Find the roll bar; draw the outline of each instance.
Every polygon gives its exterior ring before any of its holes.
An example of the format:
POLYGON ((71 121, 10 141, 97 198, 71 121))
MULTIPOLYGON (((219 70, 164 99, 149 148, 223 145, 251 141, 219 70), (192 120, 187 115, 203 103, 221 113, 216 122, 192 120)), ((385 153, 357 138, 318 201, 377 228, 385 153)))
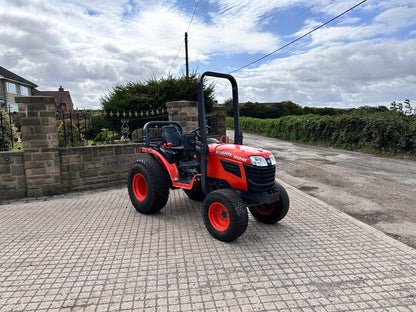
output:
POLYGON ((205 112, 204 91, 203 84, 204 78, 208 76, 212 77, 228 79, 230 81, 232 88, 233 114, 234 116, 234 143, 239 145, 243 145, 243 135, 240 129, 239 110, 238 92, 238 88, 237 83, 234 77, 228 74, 213 72, 207 71, 209 72, 205 72, 198 77, 197 83, 198 105, 198 113, 199 117, 198 119, 202 145, 201 150, 201 185, 202 191, 206 194, 208 194, 207 176, 207 154, 208 150, 206 128, 206 116, 205 112))

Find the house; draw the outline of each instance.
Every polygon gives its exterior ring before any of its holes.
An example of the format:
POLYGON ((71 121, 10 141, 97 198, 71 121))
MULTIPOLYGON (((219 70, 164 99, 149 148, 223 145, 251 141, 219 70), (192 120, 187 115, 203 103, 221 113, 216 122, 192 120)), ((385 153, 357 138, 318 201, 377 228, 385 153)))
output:
POLYGON ((61 84, 58 90, 59 91, 39 91, 44 95, 54 97, 59 108, 63 110, 65 112, 72 111, 73 109, 73 103, 69 91, 65 91, 61 84))
POLYGON ((30 96, 34 94, 37 90, 34 89, 38 86, 37 85, 10 71, 0 66, 0 108, 1 108, 7 111, 14 112, 18 112, 18 107, 14 99, 19 96, 30 96))

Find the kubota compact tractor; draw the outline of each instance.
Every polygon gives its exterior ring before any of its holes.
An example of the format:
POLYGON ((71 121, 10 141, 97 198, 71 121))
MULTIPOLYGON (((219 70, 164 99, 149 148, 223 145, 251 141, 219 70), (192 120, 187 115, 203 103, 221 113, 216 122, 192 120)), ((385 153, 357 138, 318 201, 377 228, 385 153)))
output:
POLYGON ((198 99, 199 127, 190 133, 183 133, 182 125, 173 121, 150 121, 143 127, 144 144, 138 158, 131 167, 128 174, 128 192, 133 205, 137 211, 146 214, 156 213, 164 207, 168 200, 170 189, 182 188, 190 199, 203 201, 203 219, 206 227, 212 236, 222 241, 232 241, 244 233, 248 224, 247 206, 253 216, 260 222, 273 224, 285 217, 289 208, 289 198, 284 187, 275 181, 275 159, 272 153, 261 149, 244 146, 242 133, 240 130, 238 92, 236 80, 231 75, 212 72, 206 72, 198 77, 197 85, 198 99), (234 122, 234 144, 224 143, 212 138, 207 138, 203 82, 206 76, 229 79, 232 86, 234 122), (162 143, 152 143, 149 129, 153 127, 161 127, 162 143))

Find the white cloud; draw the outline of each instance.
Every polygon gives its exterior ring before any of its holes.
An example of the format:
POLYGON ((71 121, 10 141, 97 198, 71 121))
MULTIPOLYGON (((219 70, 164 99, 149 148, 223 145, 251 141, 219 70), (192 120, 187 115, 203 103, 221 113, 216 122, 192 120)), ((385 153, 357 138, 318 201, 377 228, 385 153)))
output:
POLYGON ((241 101, 265 102, 291 100, 303 105, 318 106, 350 107, 366 105, 388 105, 391 101, 406 98, 414 98, 414 83, 416 75, 416 39, 403 42, 393 40, 381 43, 374 43, 370 41, 363 41, 324 49, 316 48, 303 54, 283 59, 277 59, 262 65, 255 69, 246 70, 239 80, 241 85, 242 94, 241 101), (250 92, 252 88, 267 88, 262 94, 250 92), (386 99, 385 92, 388 87, 391 97, 386 99))
MULTIPOLYGON (((77 107, 99 107, 99 97, 117 83, 142 80, 178 72, 183 62, 183 37, 193 11, 194 2, 185 10, 182 2, 169 0, 93 0, 89 1, 75 0, 0 0, 0 65, 36 83, 42 90, 56 90, 62 83, 70 92, 77 107)), ((415 39, 416 7, 413 0, 368 2, 356 9, 357 15, 350 14, 314 33, 286 51, 293 54, 287 58, 277 54, 262 63, 256 64, 257 68, 238 72, 242 101, 264 101, 291 100, 303 105, 327 105, 338 106, 376 104, 404 98, 415 98, 413 91, 415 76, 415 39), (408 29, 400 36, 407 39, 393 40, 395 32, 408 29)), ((206 64, 214 66, 220 61, 243 55, 256 57, 274 50, 286 42, 288 37, 282 38, 271 26, 275 15, 294 9, 305 14, 304 24, 296 25, 299 32, 292 34, 295 38, 355 4, 356 0, 343 1, 315 0, 211 0, 204 3, 206 11, 198 10, 190 29, 191 61, 195 64, 206 64)), ((217 90, 219 100, 229 97, 228 91, 217 90)))

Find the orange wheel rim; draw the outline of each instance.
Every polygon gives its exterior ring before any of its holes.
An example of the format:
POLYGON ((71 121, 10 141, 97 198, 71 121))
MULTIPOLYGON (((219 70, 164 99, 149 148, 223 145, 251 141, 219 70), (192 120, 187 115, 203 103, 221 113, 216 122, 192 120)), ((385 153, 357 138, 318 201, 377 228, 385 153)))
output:
POLYGON ((147 189, 146 182, 142 174, 136 174, 133 178, 132 187, 134 194, 137 199, 137 200, 142 201, 146 198, 147 194, 147 189))
POLYGON ((218 231, 222 232, 226 230, 229 226, 230 222, 230 218, 227 210, 223 204, 216 202, 211 204, 208 210, 208 212, 209 220, 212 226, 218 231))

